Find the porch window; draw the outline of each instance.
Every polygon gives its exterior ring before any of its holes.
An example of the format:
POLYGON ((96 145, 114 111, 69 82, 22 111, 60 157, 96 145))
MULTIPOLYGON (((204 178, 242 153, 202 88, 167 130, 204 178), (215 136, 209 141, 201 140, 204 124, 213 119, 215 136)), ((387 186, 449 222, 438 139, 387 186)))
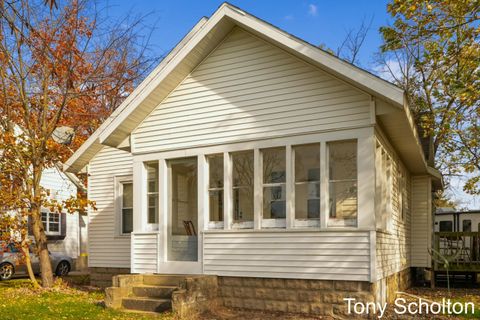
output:
POLYGON ((147 193, 148 213, 147 222, 150 224, 154 224, 158 223, 158 219, 159 197, 158 189, 159 183, 158 184, 159 175, 159 171, 158 162, 146 163, 148 184, 147 187, 147 193))
POLYGON ((45 212, 41 212, 41 218, 46 234, 51 235, 59 235, 60 233, 60 216, 62 216, 58 213, 47 211, 43 211, 45 212))
POLYGON ((263 219, 286 219, 286 149, 282 147, 280 148, 271 148, 262 150, 263 185, 263 219))
POLYGON ((317 220, 319 223, 320 215, 320 144, 311 144, 307 145, 293 146, 294 158, 294 173, 295 189, 294 187, 295 202, 294 211, 296 220, 317 220))
POLYGON ((214 155, 207 156, 209 176, 209 184, 208 188, 209 200, 209 220, 213 222, 221 222, 224 220, 223 213, 224 185, 224 175, 223 154, 218 154, 214 155))
POLYGON ((254 196, 253 192, 254 166, 254 153, 252 149, 251 151, 241 152, 235 152, 231 153, 232 165, 232 176, 233 210, 233 223, 238 227, 246 227, 250 228, 253 227, 254 213, 254 196))
POLYGON ((133 183, 129 182, 125 182, 121 184, 121 191, 120 189, 121 195, 121 234, 127 234, 133 232, 133 183))
POLYGON ((328 226, 355 226, 357 223, 357 144, 356 140, 346 141, 330 142, 327 144, 328 148, 328 162, 329 194, 329 217, 328 226))

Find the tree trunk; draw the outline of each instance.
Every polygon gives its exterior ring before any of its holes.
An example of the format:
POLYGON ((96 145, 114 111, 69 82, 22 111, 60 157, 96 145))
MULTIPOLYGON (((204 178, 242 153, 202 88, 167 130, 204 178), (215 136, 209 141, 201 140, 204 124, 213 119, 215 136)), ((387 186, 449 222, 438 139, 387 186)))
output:
POLYGON ((54 282, 51 264, 47 244, 47 239, 41 219, 41 214, 40 207, 36 207, 32 208, 32 230, 34 235, 37 253, 39 258, 42 283, 42 287, 48 288, 53 286, 54 282))
POLYGON ((26 264, 29 277, 35 289, 38 289, 40 286, 37 281, 33 272, 29 251, 29 247, 27 242, 26 244, 26 240, 25 238, 22 242, 21 247, 25 257, 25 262, 26 264))

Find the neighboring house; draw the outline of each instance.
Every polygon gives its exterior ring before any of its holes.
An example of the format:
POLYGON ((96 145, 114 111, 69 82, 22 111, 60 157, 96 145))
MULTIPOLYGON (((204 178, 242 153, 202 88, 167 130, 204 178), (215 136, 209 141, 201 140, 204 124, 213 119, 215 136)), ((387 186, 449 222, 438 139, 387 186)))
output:
POLYGON ((452 208, 437 208, 435 216, 435 232, 480 232, 480 210, 476 210, 458 211, 452 208))
MULTIPOLYGON (((42 208, 42 216, 48 241, 48 247, 51 252, 65 254, 72 257, 77 264, 77 269, 87 262, 78 262, 86 259, 87 247, 87 216, 77 212, 70 214, 65 211, 61 213, 51 212, 49 208, 42 208)), ((54 166, 54 167, 44 170, 40 184, 43 188, 49 192, 49 196, 52 200, 56 200, 60 203, 64 200, 77 196, 78 191, 85 188, 74 174, 61 172, 61 167, 54 166)))
POLYGON ((441 175, 427 164, 404 92, 395 86, 228 4, 223 4, 211 17, 202 19, 111 116, 66 163, 65 170, 74 173, 88 167, 88 194, 98 210, 89 212, 89 265, 93 279, 106 280, 105 273, 157 273, 217 275, 223 279, 235 277, 236 281, 218 281, 223 285, 258 279, 297 279, 300 288, 310 281, 323 289, 346 295, 345 290, 362 290, 374 295, 378 302, 393 298, 395 290, 408 286, 412 270, 421 271, 432 266, 428 251, 432 241, 432 190, 441 187, 441 175))

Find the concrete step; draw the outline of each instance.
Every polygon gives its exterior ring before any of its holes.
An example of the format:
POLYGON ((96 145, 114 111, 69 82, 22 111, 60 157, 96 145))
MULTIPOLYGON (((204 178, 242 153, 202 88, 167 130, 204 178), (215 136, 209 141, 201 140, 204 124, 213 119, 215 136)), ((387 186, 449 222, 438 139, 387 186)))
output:
POLYGON ((173 286, 177 287, 181 285, 185 280, 186 275, 144 275, 143 280, 144 285, 157 286, 173 286))
POLYGON ((170 311, 172 307, 171 300, 167 299, 160 299, 140 297, 130 297, 128 298, 123 298, 122 303, 122 307, 126 309, 133 310, 145 311, 150 312, 159 312, 170 311))
POLYGON ((178 289, 178 287, 174 286, 160 286, 144 285, 140 285, 142 286, 138 286, 132 287, 132 292, 134 296, 139 297, 147 297, 163 299, 171 299, 172 295, 172 292, 178 289))

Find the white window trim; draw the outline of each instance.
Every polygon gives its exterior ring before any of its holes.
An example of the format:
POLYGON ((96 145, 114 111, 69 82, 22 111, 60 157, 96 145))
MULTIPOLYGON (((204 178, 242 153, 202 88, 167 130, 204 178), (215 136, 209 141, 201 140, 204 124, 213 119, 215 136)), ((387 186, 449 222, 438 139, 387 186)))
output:
POLYGON ((123 184, 129 183, 133 183, 133 175, 127 175, 125 176, 115 176, 114 179, 115 190, 114 195, 114 207, 115 217, 117 222, 115 226, 116 231, 115 232, 116 236, 123 237, 130 237, 131 233, 122 233, 123 227, 122 229, 123 220, 122 216, 123 202, 123 184))
POLYGON ((46 213, 46 223, 44 224, 45 234, 48 235, 61 235, 62 229, 62 214, 58 212, 53 212, 47 209, 41 211, 41 215, 44 215, 42 214, 46 213), (58 220, 58 224, 59 226, 58 231, 50 231, 50 219, 49 219, 51 214, 57 214, 59 218, 58 220))

